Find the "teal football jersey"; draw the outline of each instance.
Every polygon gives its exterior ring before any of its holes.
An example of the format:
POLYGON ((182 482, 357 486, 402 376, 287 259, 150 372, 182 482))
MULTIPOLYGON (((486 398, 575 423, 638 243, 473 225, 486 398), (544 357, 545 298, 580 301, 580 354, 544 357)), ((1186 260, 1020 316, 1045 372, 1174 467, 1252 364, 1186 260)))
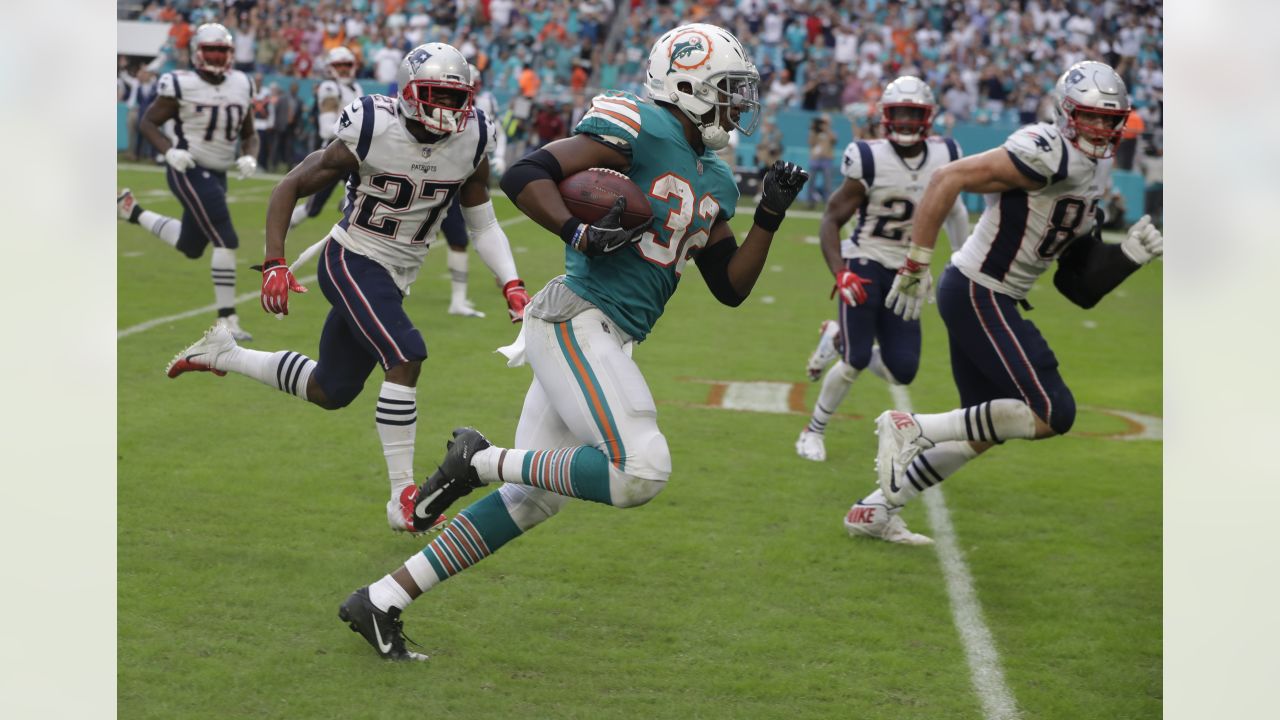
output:
POLYGON ((588 134, 619 149, 632 160, 626 174, 647 194, 655 221, 639 242, 607 256, 589 257, 566 248, 566 283, 576 293, 598 307, 637 341, 644 339, 652 329, 675 290, 687 263, 706 245, 710 228, 719 217, 727 220, 734 215, 739 193, 730 168, 709 149, 697 157, 685 138, 680 122, 667 109, 627 93, 611 93, 597 96, 573 132, 588 134))

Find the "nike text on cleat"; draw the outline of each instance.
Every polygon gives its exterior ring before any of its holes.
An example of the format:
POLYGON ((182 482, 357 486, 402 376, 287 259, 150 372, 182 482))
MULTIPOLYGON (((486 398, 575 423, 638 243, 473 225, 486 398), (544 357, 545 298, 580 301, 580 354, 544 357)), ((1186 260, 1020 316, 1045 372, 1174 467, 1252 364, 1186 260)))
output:
POLYGON ((800 434, 795 445, 796 453, 802 458, 817 462, 822 462, 826 460, 824 435, 804 429, 800 434))
POLYGON ((907 500, 900 495, 907 483, 898 484, 908 466, 921 451, 934 445, 922 436, 920 426, 911 414, 894 410, 883 412, 876 420, 879 439, 876 459, 877 481, 889 502, 901 504, 907 500))
POLYGON ((406 650, 403 632, 403 624, 400 618, 400 609, 392 607, 387 611, 381 611, 372 603, 367 585, 355 591, 340 606, 338 615, 340 619, 348 624, 352 631, 360 634, 373 647, 381 658, 400 661, 406 660, 425 661, 429 656, 406 650))
POLYGON ((817 381, 825 369, 839 354, 837 339, 840 329, 839 323, 832 320, 824 320, 820 328, 820 336, 816 347, 810 356, 806 366, 806 372, 810 381, 817 381))
POLYGON ((458 428, 453 431, 453 439, 447 443, 447 452, 438 469, 418 488, 413 514, 413 520, 416 531, 424 531, 437 524, 442 513, 458 499, 470 493, 473 489, 484 485, 471 463, 475 453, 490 447, 490 443, 474 428, 458 428))
POLYGON ((899 544, 920 545, 932 544, 933 540, 926 536, 909 531, 900 516, 900 507, 891 508, 883 503, 867 503, 860 500, 846 513, 843 524, 850 536, 864 536, 899 544))
POLYGON ((124 188, 117 197, 117 206, 119 217, 123 220, 130 222, 136 201, 129 188, 124 188))
POLYGON ((201 339, 177 354, 166 367, 166 375, 170 378, 175 378, 186 372, 201 372, 208 371, 223 377, 227 373, 214 367, 219 356, 236 348, 236 342, 223 324, 216 324, 205 332, 201 339))

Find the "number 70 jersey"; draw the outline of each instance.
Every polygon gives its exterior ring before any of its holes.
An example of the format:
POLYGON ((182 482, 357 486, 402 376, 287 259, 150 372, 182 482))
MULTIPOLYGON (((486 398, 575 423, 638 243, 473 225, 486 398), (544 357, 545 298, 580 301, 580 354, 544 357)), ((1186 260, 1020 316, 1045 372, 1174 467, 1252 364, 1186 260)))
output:
POLYGON ((482 111, 474 109, 461 130, 432 143, 421 143, 410 134, 400 117, 396 99, 381 95, 367 95, 344 107, 335 125, 335 141, 343 142, 359 162, 359 171, 347 179, 347 202, 342 219, 332 228, 332 235, 343 247, 370 258, 387 269, 400 289, 405 292, 416 277, 429 248, 427 241, 438 228, 455 195, 485 157, 489 121, 482 111))
POLYGON ((228 170, 234 163, 243 122, 255 91, 252 82, 245 73, 235 70, 228 71, 221 83, 213 84, 205 81, 197 72, 189 70, 175 70, 160 77, 157 86, 157 96, 172 98, 178 102, 178 114, 173 123, 177 148, 189 151, 200 167, 221 172, 228 170))

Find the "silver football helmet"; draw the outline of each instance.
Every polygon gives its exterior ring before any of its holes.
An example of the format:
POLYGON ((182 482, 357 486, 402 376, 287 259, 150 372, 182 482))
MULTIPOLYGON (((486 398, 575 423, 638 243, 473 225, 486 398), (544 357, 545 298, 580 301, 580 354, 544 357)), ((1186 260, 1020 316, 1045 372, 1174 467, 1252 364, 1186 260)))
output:
POLYGON ((1121 137, 1131 106, 1124 81, 1109 65, 1094 61, 1082 61, 1071 66, 1058 80, 1054 89, 1054 110, 1055 122, 1069 141, 1085 154, 1095 158, 1111 157, 1121 137))
POLYGON ((474 95, 470 65, 458 49, 443 43, 428 43, 415 48, 406 55, 397 72, 397 82, 399 89, 399 107, 404 116, 422 123, 429 131, 439 134, 456 133, 462 129, 471 111, 474 95))
POLYGON ((715 25, 695 23, 680 26, 662 35, 653 45, 648 59, 646 89, 651 99, 675 105, 699 128, 705 146, 715 152, 728 145, 729 132, 721 126, 725 118, 743 135, 752 135, 759 121, 759 73, 734 35, 715 25), (705 121, 704 116, 715 108, 715 113, 710 121, 705 121))
POLYGON ((910 146, 922 141, 928 134, 936 108, 936 104, 933 92, 925 82, 915 76, 905 75, 897 78, 886 86, 880 99, 881 121, 886 137, 896 145, 910 146))
POLYGON ((216 23, 207 23, 199 26, 193 34, 190 43, 191 58, 194 69, 215 75, 222 76, 233 67, 234 48, 232 35, 223 25, 216 23))
POLYGON ((354 53, 345 46, 336 46, 327 53, 325 60, 325 68, 328 75, 331 79, 350 85, 354 79, 356 70, 355 66, 356 60, 354 53))

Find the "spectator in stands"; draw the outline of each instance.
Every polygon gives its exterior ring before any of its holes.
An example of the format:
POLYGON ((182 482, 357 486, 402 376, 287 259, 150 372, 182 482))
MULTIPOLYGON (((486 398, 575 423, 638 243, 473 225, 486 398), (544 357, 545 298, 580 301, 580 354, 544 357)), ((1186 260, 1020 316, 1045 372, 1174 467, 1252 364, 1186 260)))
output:
POLYGON ((1135 110, 1128 114, 1122 135, 1117 147, 1116 153, 1115 168, 1128 171, 1133 169, 1138 142, 1140 137, 1145 129, 1145 122, 1141 112, 1135 110))
POLYGON ((807 191, 810 207, 814 207, 818 202, 823 202, 832 190, 831 186, 834 152, 837 136, 830 127, 829 119, 825 115, 816 117, 812 120, 808 138, 809 152, 809 164, 808 169, 811 179, 807 191))
POLYGON ((255 33, 256 29, 252 20, 248 20, 242 25, 232 19, 227 26, 233 35, 234 49, 234 65, 236 69, 249 74, 255 73, 256 45, 255 33))
POLYGON ((302 114, 302 104, 299 84, 296 80, 290 83, 289 94, 280 94, 278 86, 272 85, 273 95, 275 99, 275 129, 274 146, 270 159, 269 170, 276 171, 283 165, 286 170, 295 164, 295 147, 302 114))
POLYGON ((763 181, 765 175, 775 162, 782 158, 783 150, 783 137, 781 131, 772 120, 763 119, 760 136, 756 146, 756 163, 759 169, 759 180, 763 181))
POLYGON ((566 128, 565 113, 558 109, 552 101, 546 101, 538 110, 534 123, 534 127, 539 148, 550 142, 567 136, 566 128))
POLYGON ((524 62, 519 78, 519 86, 521 95, 526 98, 532 99, 536 97, 541 86, 541 82, 531 63, 524 62))
POLYGON ((275 99, 270 88, 262 86, 263 77, 260 73, 255 75, 254 81, 257 93, 253 100, 254 127, 259 139, 259 150, 257 158, 257 162, 260 167, 266 166, 271 158, 273 144, 275 136, 275 99))
MULTIPOLYGON (((145 66, 139 69, 137 76, 138 85, 136 91, 137 117, 143 117, 157 95, 157 76, 145 66)), ((132 145, 135 160, 151 159, 155 154, 155 150, 141 132, 135 128, 132 145)))
POLYGON ((784 68, 778 73, 771 85, 765 100, 767 107, 782 108, 788 107, 796 103, 799 92, 792 78, 791 71, 784 68))

